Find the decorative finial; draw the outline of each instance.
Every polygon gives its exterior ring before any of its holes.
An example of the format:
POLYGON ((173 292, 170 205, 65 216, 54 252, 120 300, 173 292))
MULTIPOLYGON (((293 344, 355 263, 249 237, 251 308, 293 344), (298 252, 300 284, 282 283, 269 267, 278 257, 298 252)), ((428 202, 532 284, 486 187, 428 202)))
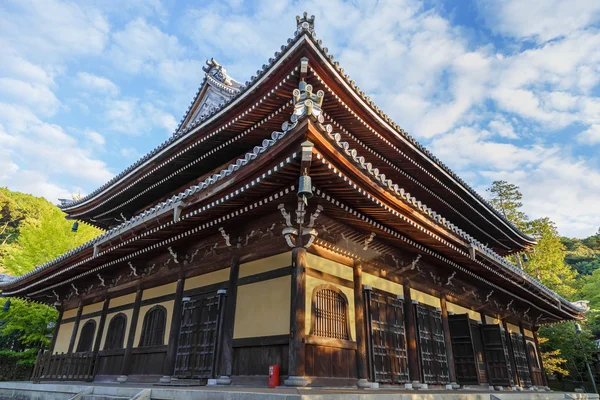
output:
POLYGON ((297 24, 297 30, 300 34, 301 31, 306 31, 310 33, 314 33, 314 26, 315 16, 311 15, 309 19, 307 12, 304 12, 302 17, 300 16, 296 16, 297 24))

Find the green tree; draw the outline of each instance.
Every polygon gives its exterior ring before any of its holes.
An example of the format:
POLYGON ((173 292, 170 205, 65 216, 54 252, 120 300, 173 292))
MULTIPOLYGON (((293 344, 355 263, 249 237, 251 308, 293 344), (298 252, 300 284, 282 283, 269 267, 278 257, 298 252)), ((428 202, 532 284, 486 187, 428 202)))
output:
MULTIPOLYGON (((58 314, 56 310, 43 304, 17 299, 10 299, 11 304, 8 312, 3 313, 0 327, 0 334, 5 337, 16 334, 20 342, 28 347, 45 348, 49 345, 49 337, 52 333, 58 314)), ((7 299, 1 299, 0 304, 2 308, 7 299)))
POLYGON ((71 232, 73 222, 65 219, 65 214, 56 207, 46 202, 51 207, 42 207, 38 215, 34 218, 28 216, 20 223, 18 239, 11 246, 5 247, 2 256, 2 262, 4 269, 12 275, 21 275, 30 271, 39 265, 49 261, 66 252, 90 240, 100 234, 100 230, 80 222, 78 232, 71 232))
POLYGON ((518 228, 523 230, 528 219, 527 215, 519 209, 522 207, 522 194, 519 189, 519 187, 503 180, 493 181, 491 187, 486 190, 491 193, 490 203, 518 228))
POLYGON ((537 243, 529 253, 529 260, 524 266, 524 270, 548 287, 565 297, 570 298, 576 293, 575 283, 576 283, 577 272, 571 269, 571 267, 565 263, 565 248, 562 243, 555 224, 548 218, 540 218, 528 222, 525 229, 532 235, 537 238, 537 243))
POLYGON ((587 314, 588 319, 587 324, 596 337, 600 337, 600 269, 596 269, 591 276, 588 276, 583 279, 583 284, 580 293, 581 298, 589 301, 590 310, 587 314))

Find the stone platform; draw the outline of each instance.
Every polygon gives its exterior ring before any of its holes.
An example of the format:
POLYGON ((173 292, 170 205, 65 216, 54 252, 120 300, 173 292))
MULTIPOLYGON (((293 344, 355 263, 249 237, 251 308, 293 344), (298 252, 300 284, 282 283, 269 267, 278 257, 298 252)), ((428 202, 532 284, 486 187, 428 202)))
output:
POLYGON ((521 391, 492 391, 461 389, 457 390, 413 390, 385 388, 376 389, 332 388, 269 388, 188 386, 184 387, 164 387, 145 384, 113 384, 73 382, 36 384, 29 382, 0 382, 0 400, 10 399, 29 400, 173 400, 321 400, 414 400, 422 399, 435 400, 506 400, 579 399, 599 399, 598 394, 521 391))

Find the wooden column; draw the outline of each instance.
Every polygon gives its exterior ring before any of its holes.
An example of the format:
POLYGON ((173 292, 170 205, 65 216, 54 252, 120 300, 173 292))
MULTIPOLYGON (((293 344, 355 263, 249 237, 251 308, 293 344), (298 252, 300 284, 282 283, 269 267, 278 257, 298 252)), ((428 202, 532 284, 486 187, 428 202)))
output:
MULTIPOLYGON (((99 359, 99 354, 101 343, 102 338, 106 321, 108 309, 109 307, 110 299, 107 297, 104 302, 101 316, 97 331, 96 338, 93 348, 93 357, 95 358, 94 367, 96 369, 98 365, 99 359)), ((91 371, 91 374, 94 374, 94 371, 91 371)))
POLYGON ((73 332, 70 341, 67 354, 71 354, 75 345, 75 342, 79 328, 81 316, 82 315, 83 303, 80 301, 75 323, 73 328, 73 332))
POLYGON ((60 325, 63 315, 64 310, 63 309, 62 305, 61 305, 59 310, 59 314, 56 321, 56 324, 53 331, 53 336, 50 344, 49 347, 50 354, 54 353, 54 349, 59 331, 60 325))
POLYGON ((184 281, 183 274, 181 274, 177 282, 172 317, 172 322, 170 328, 167 355, 164 366, 163 374, 164 376, 159 380, 163 383, 168 383, 171 381, 170 377, 174 374, 179 336, 179 331, 181 323, 182 313, 182 302, 184 286, 184 281))
POLYGON ((288 378, 284 383, 289 386, 306 386, 308 382, 305 377, 305 347, 304 343, 305 335, 305 314, 307 311, 305 306, 306 286, 306 277, 305 273, 306 263, 306 249, 301 247, 293 248, 292 255, 291 296, 290 333, 288 378))
POLYGON ((542 375, 543 384, 547 387, 548 385, 547 377, 544 366, 542 360, 539 344, 537 335, 537 331, 539 327, 536 328, 532 329, 533 334, 536 352, 536 354, 538 358, 538 363, 539 363, 542 375))
POLYGON ((451 384, 456 384, 456 375, 454 359, 450 331, 448 318, 447 303, 446 296, 442 295, 440 300, 442 315, 442 323, 443 327, 445 344, 447 356, 447 361, 449 372, 449 379, 451 384))
POLYGON ((363 286, 363 298, 365 314, 366 335, 365 335, 367 354, 367 359, 368 379, 372 382, 376 382, 376 378, 374 368, 374 363, 372 331, 372 312, 371 308, 372 290, 372 286, 363 286))
POLYGON ((358 385, 360 387, 370 387, 368 371, 368 363, 367 352, 366 333, 365 316, 364 299, 362 287, 362 265, 360 261, 354 260, 353 280, 354 286, 355 323, 356 327, 356 337, 357 349, 356 354, 357 376, 359 380, 358 385))
POLYGON ((526 337, 522 323, 520 322, 519 324, 520 332, 522 336, 523 346, 526 357, 528 363, 528 367, 530 375, 531 386, 534 386, 533 379, 532 361, 530 358, 527 343, 526 337))
POLYGON ((217 382, 219 384, 227 384, 231 383, 229 378, 232 374, 233 364, 233 342, 234 324, 236 308, 239 271, 239 256, 233 255, 230 264, 230 273, 228 285, 228 291, 226 299, 225 311, 223 324, 220 353, 220 359, 218 363, 218 367, 220 372, 220 377, 217 382))
POLYGON ((512 346, 512 338, 508 329, 506 319, 501 322, 505 332, 506 343, 509 354, 508 361, 511 365, 512 377, 513 383, 514 381, 516 385, 520 385, 521 383, 517 372, 516 363, 514 359, 514 352, 512 346))
POLYGON ((134 345, 135 333, 137 328, 143 291, 138 284, 134 305, 129 331, 128 337, 121 370, 121 375, 118 379, 119 382, 124 382, 127 380, 127 376, 131 370, 131 359, 132 349, 134 345))
POLYGON ((405 309, 406 336, 407 344, 407 350, 409 373, 409 377, 412 382, 421 382, 421 377, 419 359, 417 344, 416 319, 415 318, 414 305, 412 304, 412 300, 408 279, 403 284, 404 293, 405 309))

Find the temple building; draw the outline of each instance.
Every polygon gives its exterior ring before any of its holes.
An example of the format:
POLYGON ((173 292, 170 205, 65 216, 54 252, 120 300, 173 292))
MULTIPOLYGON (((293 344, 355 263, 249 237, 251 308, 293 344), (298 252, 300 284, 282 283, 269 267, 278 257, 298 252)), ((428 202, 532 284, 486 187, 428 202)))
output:
POLYGON ((60 315, 50 349, 39 355, 32 379, 171 383, 186 380, 218 384, 266 385, 270 365, 279 365, 282 386, 354 386, 399 385, 410 388, 439 387, 450 389, 463 385, 523 388, 547 386, 536 335, 539 326, 583 318, 586 304, 569 302, 504 259, 534 246, 535 240, 520 231, 452 171, 385 114, 349 77, 314 32, 314 17, 298 16, 295 34, 244 84, 234 81, 214 58, 206 63, 204 80, 174 135, 103 186, 78 201, 63 201, 60 208, 73 220, 107 229, 104 234, 24 275, 0 284, 3 296, 20 297, 56 306, 60 315))

